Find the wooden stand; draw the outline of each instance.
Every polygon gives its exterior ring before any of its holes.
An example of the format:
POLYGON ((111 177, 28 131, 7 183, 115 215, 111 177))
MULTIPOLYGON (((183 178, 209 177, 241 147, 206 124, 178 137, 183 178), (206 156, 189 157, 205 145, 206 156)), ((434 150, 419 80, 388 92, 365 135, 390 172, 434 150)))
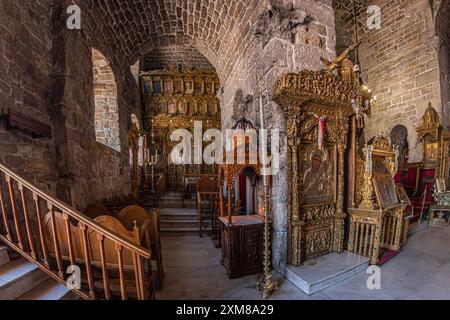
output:
POLYGON ((350 219, 350 228, 348 250, 353 253, 369 257, 371 260, 371 264, 378 264, 382 249, 398 252, 403 248, 406 242, 408 227, 408 220, 405 216, 405 208, 410 204, 404 196, 399 197, 400 194, 396 188, 393 178, 395 171, 395 154, 392 150, 387 139, 381 136, 377 136, 371 144, 371 149, 368 146, 366 151, 373 150, 366 153, 366 171, 357 173, 358 176, 363 176, 361 188, 362 197, 361 202, 358 207, 349 209, 350 219), (374 200, 373 192, 376 196, 374 200))
POLYGON ((229 224, 228 217, 220 217, 222 244, 222 258, 221 262, 225 268, 230 279, 261 273, 263 264, 263 242, 264 220, 258 216, 232 216, 232 224, 229 224))

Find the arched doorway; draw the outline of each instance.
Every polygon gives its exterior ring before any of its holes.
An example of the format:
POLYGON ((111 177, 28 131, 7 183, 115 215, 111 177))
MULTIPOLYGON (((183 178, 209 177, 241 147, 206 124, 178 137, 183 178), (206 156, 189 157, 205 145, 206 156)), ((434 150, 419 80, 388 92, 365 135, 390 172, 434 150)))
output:
POLYGON ((149 145, 155 145, 160 152, 159 161, 147 163, 146 172, 152 172, 152 178, 156 175, 164 177, 165 183, 163 192, 170 192, 170 199, 181 197, 181 206, 196 207, 196 183, 205 176, 213 176, 217 171, 214 165, 206 165, 203 160, 203 150, 206 145, 203 141, 203 135, 208 129, 221 129, 221 119, 220 102, 217 96, 220 86, 219 78, 215 69, 207 59, 192 46, 179 46, 172 45, 155 48, 143 56, 140 61, 140 77, 144 127, 148 137, 149 145), (192 156, 185 158, 182 164, 174 163, 172 153, 186 138, 190 140, 183 149, 184 154, 188 153, 192 156))
POLYGON ((392 130, 390 134, 391 144, 395 148, 397 148, 398 152, 398 163, 400 166, 404 165, 408 163, 408 154, 409 150, 408 141, 408 131, 406 127, 402 125, 396 125, 392 130))

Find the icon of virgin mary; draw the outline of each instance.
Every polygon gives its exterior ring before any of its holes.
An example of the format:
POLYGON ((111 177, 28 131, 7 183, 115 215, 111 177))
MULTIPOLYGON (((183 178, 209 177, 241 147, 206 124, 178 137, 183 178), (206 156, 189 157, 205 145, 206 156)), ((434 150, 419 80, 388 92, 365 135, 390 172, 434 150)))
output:
POLYGON ((326 150, 323 151, 315 148, 310 154, 308 167, 304 174, 302 190, 304 202, 316 202, 319 200, 327 201, 331 200, 333 196, 332 187, 333 185, 332 168, 328 158, 328 154, 326 150))

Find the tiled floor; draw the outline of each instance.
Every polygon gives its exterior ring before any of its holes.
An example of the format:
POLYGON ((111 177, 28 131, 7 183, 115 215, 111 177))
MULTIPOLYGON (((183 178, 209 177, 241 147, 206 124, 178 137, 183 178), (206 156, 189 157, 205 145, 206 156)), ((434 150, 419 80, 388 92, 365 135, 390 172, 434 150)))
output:
MULTIPOLYGON (((381 290, 370 290, 366 287, 369 275, 363 272, 352 278, 342 282, 317 294, 308 297, 279 275, 276 276, 281 285, 279 290, 273 295, 271 299, 292 299, 296 300, 315 299, 364 299, 450 299, 450 229, 427 228, 410 238, 407 247, 396 257, 384 265, 381 269, 382 282, 381 290)), ((260 298, 260 294, 253 288, 256 277, 252 276, 234 280, 229 280, 220 262, 221 251, 213 247, 211 240, 207 238, 201 239, 197 236, 181 237, 163 237, 163 247, 166 278, 164 289, 157 294, 158 299, 191 299, 195 300, 208 299, 238 300, 243 299, 255 300, 260 298)))

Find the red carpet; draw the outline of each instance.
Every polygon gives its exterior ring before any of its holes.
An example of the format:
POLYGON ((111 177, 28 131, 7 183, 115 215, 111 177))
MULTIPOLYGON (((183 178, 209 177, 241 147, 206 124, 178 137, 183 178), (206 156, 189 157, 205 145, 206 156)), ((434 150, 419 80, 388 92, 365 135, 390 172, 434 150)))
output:
POLYGON ((378 265, 381 266, 399 254, 399 252, 398 251, 386 250, 382 253, 382 254, 379 260, 378 265))

